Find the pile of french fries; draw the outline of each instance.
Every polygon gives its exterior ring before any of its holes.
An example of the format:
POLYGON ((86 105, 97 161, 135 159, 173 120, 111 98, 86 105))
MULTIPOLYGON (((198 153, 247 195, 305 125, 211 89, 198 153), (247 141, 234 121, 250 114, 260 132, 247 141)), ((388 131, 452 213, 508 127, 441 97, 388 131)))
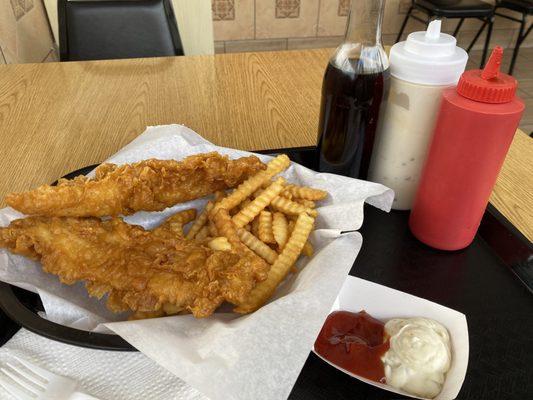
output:
POLYGON ((308 239, 313 228, 317 212, 315 202, 324 199, 329 194, 322 190, 289 184, 281 177, 275 177, 290 166, 290 159, 285 155, 279 155, 269 162, 266 169, 249 178, 230 193, 217 192, 213 200, 209 201, 203 211, 196 218, 196 210, 185 210, 172 217, 173 230, 184 235, 186 239, 205 242, 212 250, 230 251, 240 247, 252 252, 271 265, 267 279, 259 283, 252 291, 245 303, 238 305, 235 311, 241 313, 250 313, 261 307, 271 296, 279 285, 293 268, 295 263, 302 253, 306 256, 312 256, 313 248, 308 239), (183 232, 183 227, 189 222, 193 223, 185 235, 183 232))

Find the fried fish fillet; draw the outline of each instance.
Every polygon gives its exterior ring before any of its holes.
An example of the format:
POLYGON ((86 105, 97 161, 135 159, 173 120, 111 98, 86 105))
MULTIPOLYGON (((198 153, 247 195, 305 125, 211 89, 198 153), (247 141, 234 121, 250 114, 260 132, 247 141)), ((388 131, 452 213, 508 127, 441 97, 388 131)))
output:
POLYGON ((199 242, 186 240, 174 233, 172 219, 152 231, 145 230, 141 227, 127 224, 117 217, 104 221, 97 218, 48 217, 31 217, 13 221, 8 227, 0 228, 0 246, 14 253, 40 260, 45 271, 57 275, 63 283, 70 284, 84 280, 90 294, 99 297, 108 294, 107 306, 114 311, 134 310, 138 316, 156 316, 169 308, 175 312, 183 310, 192 312, 195 317, 208 317, 224 301, 239 305, 259 281, 266 279, 269 267, 263 260, 250 254, 237 251, 214 251, 199 242))
POLYGON ((252 175, 266 167, 255 155, 232 160, 215 152, 190 156, 181 161, 152 159, 125 165, 104 164, 96 169, 95 178, 78 177, 72 180, 60 180, 57 186, 44 185, 32 191, 21 193, 13 193, 6 196, 7 204, 17 210, 29 215, 77 217, 93 217, 127 215, 140 211, 160 211, 173 205, 202 197, 216 191, 234 187, 252 175))

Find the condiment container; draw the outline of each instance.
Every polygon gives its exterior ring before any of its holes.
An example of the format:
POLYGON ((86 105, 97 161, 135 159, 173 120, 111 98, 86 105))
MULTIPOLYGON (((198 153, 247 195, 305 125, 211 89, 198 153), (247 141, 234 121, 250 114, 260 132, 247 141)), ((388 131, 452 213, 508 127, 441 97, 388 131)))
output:
POLYGON ((418 185, 420 174, 426 157, 438 112, 443 91, 451 86, 455 86, 464 70, 468 59, 467 53, 456 45, 456 39, 452 36, 440 32, 441 21, 435 20, 429 24, 427 31, 415 32, 410 34, 405 42, 396 43, 391 49, 390 57, 391 86, 388 100, 383 111, 377 135, 369 173, 369 180, 384 184, 395 191, 395 198, 392 209, 406 210, 411 208, 418 185))
POLYGON ((515 95, 517 88, 517 80, 499 71, 503 53, 502 47, 496 47, 493 52, 484 70, 470 70, 463 74, 456 89, 446 89, 443 94, 443 99, 427 161, 425 165, 409 222, 410 229, 417 238, 429 246, 444 250, 456 250, 464 248, 472 242, 480 223, 493 187, 512 141, 525 107, 523 101, 515 95))

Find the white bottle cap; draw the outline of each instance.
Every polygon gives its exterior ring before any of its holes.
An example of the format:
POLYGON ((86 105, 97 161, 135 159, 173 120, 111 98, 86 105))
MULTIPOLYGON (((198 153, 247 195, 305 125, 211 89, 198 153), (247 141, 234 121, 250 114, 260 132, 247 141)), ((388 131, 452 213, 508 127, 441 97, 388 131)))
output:
POLYGON ((409 82, 428 85, 452 85, 457 83, 466 66, 468 58, 466 51, 456 45, 456 39, 452 36, 441 32, 441 20, 434 20, 429 25, 427 31, 416 32, 409 34, 406 41, 397 43, 390 50, 390 72, 395 77, 409 82))

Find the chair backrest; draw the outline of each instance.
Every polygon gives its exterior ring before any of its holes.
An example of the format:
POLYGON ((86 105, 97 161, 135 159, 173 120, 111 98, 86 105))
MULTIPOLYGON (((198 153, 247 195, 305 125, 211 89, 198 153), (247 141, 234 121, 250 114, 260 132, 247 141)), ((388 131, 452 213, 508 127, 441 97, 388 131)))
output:
POLYGON ((132 58, 183 55, 183 50, 172 6, 171 0, 94 0, 90 1, 58 0, 58 12, 60 61, 69 61, 132 58))

